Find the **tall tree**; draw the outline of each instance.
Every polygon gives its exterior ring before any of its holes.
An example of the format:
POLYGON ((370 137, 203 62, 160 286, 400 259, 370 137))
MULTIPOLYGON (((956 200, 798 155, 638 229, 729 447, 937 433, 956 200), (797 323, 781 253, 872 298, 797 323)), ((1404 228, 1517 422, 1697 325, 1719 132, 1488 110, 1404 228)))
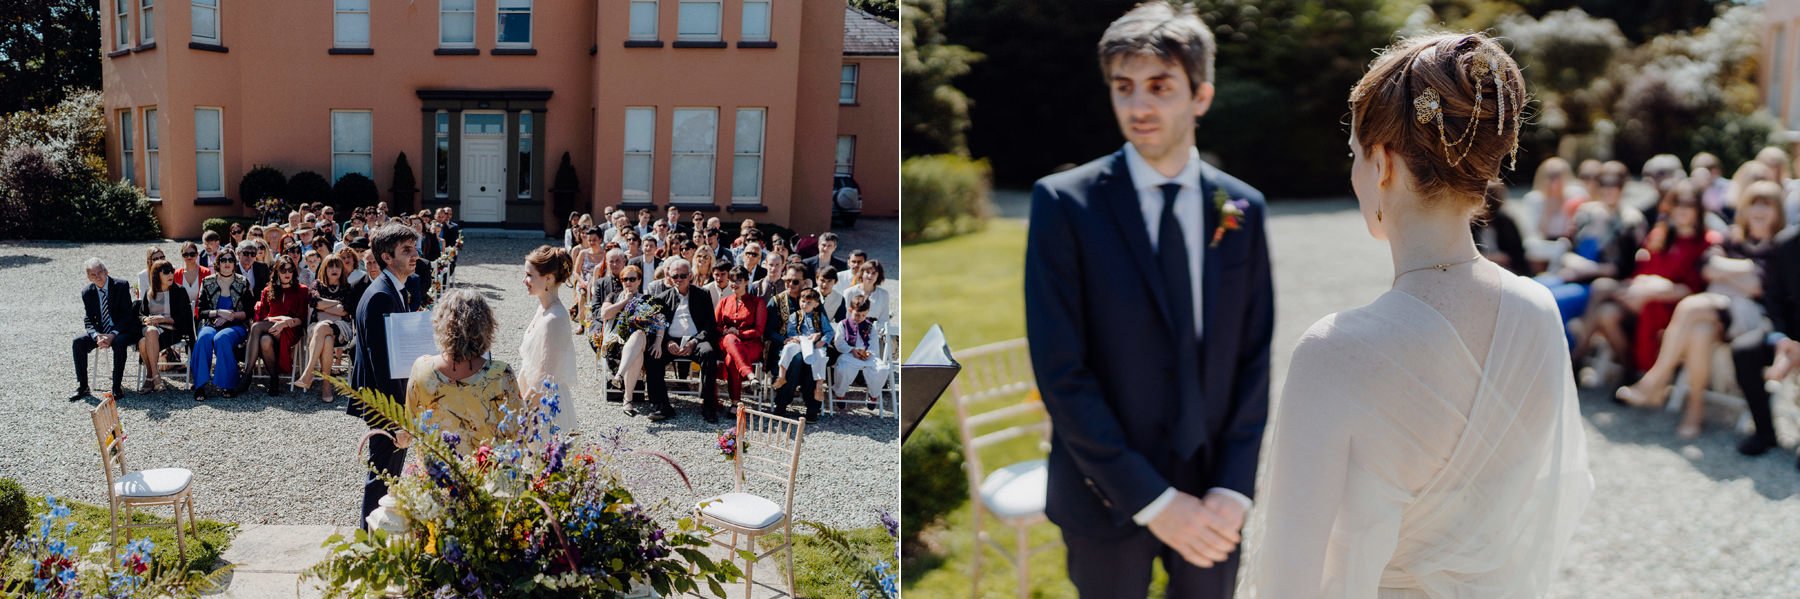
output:
POLYGON ((945 0, 905 0, 901 43, 902 47, 902 151, 907 156, 942 153, 969 154, 966 134, 970 126, 968 98, 952 84, 953 80, 969 72, 971 65, 982 59, 981 55, 961 46, 947 43, 943 30, 945 15, 945 0))
POLYGON ((101 83, 99 3, 94 0, 0 0, 0 113, 43 108, 55 105, 70 93, 86 89, 98 89, 101 83))
POLYGON ((882 18, 890 22, 895 22, 899 20, 900 4, 899 0, 849 0, 850 5, 864 11, 882 18))

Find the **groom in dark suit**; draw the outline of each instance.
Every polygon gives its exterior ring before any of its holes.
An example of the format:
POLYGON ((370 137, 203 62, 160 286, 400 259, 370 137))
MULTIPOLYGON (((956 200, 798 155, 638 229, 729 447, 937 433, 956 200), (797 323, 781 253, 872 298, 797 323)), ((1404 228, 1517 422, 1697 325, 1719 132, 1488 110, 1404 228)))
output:
POLYGON ((1191 7, 1176 8, 1159 1, 1138 6, 1110 25, 1099 45, 1100 62, 1119 126, 1128 143, 1118 152, 1039 181, 1034 188, 1025 267, 1026 321, 1035 376, 1054 427, 1048 467, 1047 516, 1062 529, 1070 579, 1085 597, 1144 597, 1151 580, 1151 562, 1160 558, 1169 576, 1169 597, 1230 597, 1234 591, 1241 527, 1250 505, 1267 409, 1274 304, 1261 193, 1198 159, 1194 125, 1212 101, 1214 39, 1191 7))
POLYGON ((90 258, 85 265, 85 272, 90 285, 83 290, 81 297, 84 308, 85 333, 73 339, 72 348, 78 388, 69 401, 77 401, 91 397, 88 375, 88 356, 94 349, 109 349, 113 354, 111 380, 114 397, 123 397, 122 378, 128 355, 127 350, 135 345, 142 334, 143 325, 132 299, 130 285, 124 280, 111 277, 105 265, 96 258, 90 258))
MULTIPOLYGON (((417 264, 418 232, 396 222, 380 227, 371 236, 371 248, 382 271, 372 274, 372 280, 358 304, 354 318, 356 340, 351 386, 359 390, 373 390, 403 403, 406 372, 392 373, 388 365, 385 320, 388 314, 416 311, 424 299, 423 294, 410 290, 406 282, 417 264)), ((410 444, 409 436, 388 423, 377 420, 375 412, 364 408, 359 401, 351 401, 347 411, 350 415, 363 418, 371 427, 387 429, 394 437, 378 435, 368 440, 369 461, 378 469, 391 475, 398 475, 404 463, 406 446, 410 444)), ((376 508, 381 497, 387 494, 387 484, 371 471, 367 476, 359 523, 366 528, 366 518, 376 508)))

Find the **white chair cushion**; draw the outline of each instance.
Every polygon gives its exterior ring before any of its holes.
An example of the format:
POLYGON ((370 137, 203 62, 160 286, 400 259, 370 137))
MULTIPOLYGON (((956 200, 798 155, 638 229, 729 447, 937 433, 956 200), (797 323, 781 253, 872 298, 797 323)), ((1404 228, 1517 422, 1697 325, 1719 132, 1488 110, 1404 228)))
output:
POLYGON ((736 526, 751 529, 763 529, 779 523, 784 519, 785 515, 781 506, 767 499, 752 494, 732 492, 701 502, 705 505, 700 511, 705 515, 736 526))
POLYGON ((179 468, 161 468, 128 473, 114 482, 113 489, 114 494, 120 497, 160 497, 176 494, 187 489, 193 477, 190 470, 179 468))
POLYGON ((1047 490, 1047 468, 1045 460, 1031 460, 1010 465, 999 469, 988 475, 982 483, 979 494, 984 505, 990 512, 1003 519, 1040 515, 1045 509, 1047 490))

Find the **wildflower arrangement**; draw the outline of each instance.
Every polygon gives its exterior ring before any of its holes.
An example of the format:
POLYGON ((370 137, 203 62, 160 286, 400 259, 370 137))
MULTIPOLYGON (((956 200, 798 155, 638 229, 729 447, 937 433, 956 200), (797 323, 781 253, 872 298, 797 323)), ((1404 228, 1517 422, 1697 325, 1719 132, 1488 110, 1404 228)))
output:
MULTIPOLYGON (((119 599, 141 597, 187 596, 197 595, 200 589, 215 586, 230 571, 228 566, 208 576, 153 567, 154 543, 146 538, 129 542, 115 560, 92 562, 77 554, 77 547, 68 540, 78 528, 70 505, 52 496, 46 498, 47 512, 39 517, 39 527, 31 536, 6 540, 0 547, 0 596, 57 599, 94 598, 119 599), (26 564, 29 568, 13 568, 12 564, 26 564)), ((99 541, 86 552, 90 556, 108 553, 109 544, 99 541)))
POLYGON ((633 332, 641 331, 650 338, 667 327, 668 321, 658 305, 650 301, 646 295, 640 295, 631 299, 615 320, 614 331, 618 342, 628 338, 633 332))
POLYGON ((395 511, 406 521, 404 533, 357 531, 352 537, 334 536, 324 543, 331 555, 306 573, 322 581, 327 596, 337 597, 392 593, 407 597, 624 597, 650 587, 660 594, 710 592, 723 597, 723 586, 742 575, 730 562, 715 562, 702 553, 709 530, 689 518, 668 529, 653 516, 661 508, 642 505, 623 484, 616 460, 636 452, 614 446, 575 445, 556 433, 549 423, 561 409, 558 384, 547 379, 539 402, 521 411, 503 407, 498 440, 466 445, 458 434, 429 424, 430 412, 409 419, 404 405, 376 392, 350 389, 343 379, 331 378, 332 383, 377 414, 377 425, 409 432, 418 464, 387 480, 395 511))

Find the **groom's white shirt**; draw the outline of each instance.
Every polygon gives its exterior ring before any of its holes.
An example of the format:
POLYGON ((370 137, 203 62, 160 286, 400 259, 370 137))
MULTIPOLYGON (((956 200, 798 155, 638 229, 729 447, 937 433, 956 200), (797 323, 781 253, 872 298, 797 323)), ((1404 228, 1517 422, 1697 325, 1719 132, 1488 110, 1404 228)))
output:
MULTIPOLYGON (((1182 186, 1177 195, 1174 215, 1184 234, 1184 242, 1187 247, 1195 337, 1199 338, 1203 329, 1202 307, 1203 271, 1203 200, 1199 186, 1200 158, 1196 148, 1188 147, 1188 161, 1175 177, 1163 176, 1141 156, 1130 142, 1124 145, 1125 162, 1138 195, 1153 252, 1158 247, 1162 206, 1164 201, 1160 186, 1173 182, 1182 186)), ((1174 499, 1176 492, 1172 486, 1132 517, 1138 525, 1147 525, 1174 499)), ((1238 491, 1214 486, 1207 493, 1216 492, 1240 502, 1247 512, 1252 506, 1252 500, 1238 491)))

